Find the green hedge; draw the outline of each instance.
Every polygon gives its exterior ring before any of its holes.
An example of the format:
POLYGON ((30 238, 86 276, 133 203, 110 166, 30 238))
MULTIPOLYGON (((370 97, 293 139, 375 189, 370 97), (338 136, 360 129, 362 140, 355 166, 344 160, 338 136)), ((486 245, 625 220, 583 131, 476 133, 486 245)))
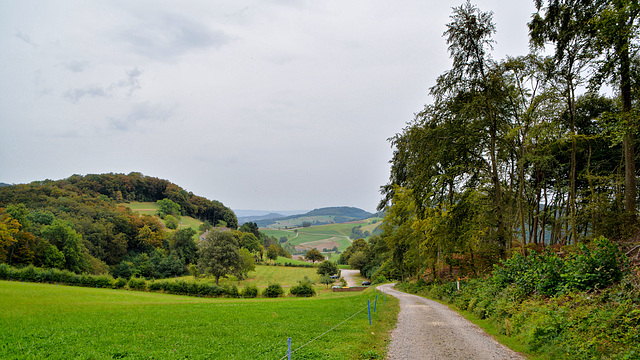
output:
MULTIPOLYGON (((31 265, 23 268, 16 268, 3 263, 0 267, 0 280, 22 281, 43 283, 102 288, 112 288, 117 289, 127 287, 131 290, 160 292, 171 294, 210 297, 240 297, 241 293, 236 286, 218 286, 214 284, 179 281, 147 281, 141 278, 132 278, 128 280, 121 278, 115 279, 109 275, 93 275, 83 274, 79 275, 66 270, 37 268, 31 265)), ((257 297, 257 289, 252 289, 245 289, 246 297, 257 297)))

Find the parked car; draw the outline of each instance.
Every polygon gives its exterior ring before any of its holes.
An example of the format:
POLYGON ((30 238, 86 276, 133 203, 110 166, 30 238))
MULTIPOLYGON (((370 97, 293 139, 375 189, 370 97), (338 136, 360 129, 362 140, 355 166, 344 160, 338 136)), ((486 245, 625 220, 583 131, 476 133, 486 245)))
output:
POLYGON ((336 285, 335 285, 331 287, 333 288, 331 289, 339 289, 343 287, 336 285))
POLYGON ((333 275, 329 277, 332 279, 337 279, 340 277, 337 275, 333 275))
POLYGON ((363 281, 362 284, 363 286, 367 286, 371 285, 371 282, 369 281, 363 281))

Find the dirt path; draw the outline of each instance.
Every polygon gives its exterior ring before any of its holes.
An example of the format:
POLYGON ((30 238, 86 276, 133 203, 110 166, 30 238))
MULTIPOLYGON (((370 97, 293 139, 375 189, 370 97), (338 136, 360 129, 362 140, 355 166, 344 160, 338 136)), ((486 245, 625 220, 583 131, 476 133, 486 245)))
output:
POLYGON ((482 330, 445 306, 434 301, 421 297, 404 293, 393 289, 393 284, 386 284, 377 288, 399 299, 401 308, 398 318, 397 328, 392 332, 387 359, 393 360, 407 360, 418 359, 422 360, 443 359, 473 359, 477 360, 494 359, 520 360, 525 358, 500 344, 482 330))
POLYGON ((358 280, 353 277, 361 272, 359 270, 355 270, 341 269, 340 272, 340 276, 345 278, 347 282, 347 286, 352 287, 358 286, 358 280))

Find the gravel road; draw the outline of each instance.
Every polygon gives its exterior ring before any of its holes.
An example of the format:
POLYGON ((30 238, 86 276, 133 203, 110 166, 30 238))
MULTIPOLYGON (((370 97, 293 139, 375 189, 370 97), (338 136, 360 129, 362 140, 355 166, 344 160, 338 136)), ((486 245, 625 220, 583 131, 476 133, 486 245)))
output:
POLYGON ((358 274, 361 272, 358 270, 357 270, 340 269, 340 276, 344 278, 347 282, 347 286, 352 287, 359 286, 359 285, 357 281, 353 276, 358 274))
POLYGON ((445 306, 434 301, 421 297, 404 293, 393 289, 393 284, 388 284, 377 287, 382 291, 399 299, 401 309, 398 318, 397 328, 392 332, 387 358, 391 360, 405 360, 418 359, 422 360, 443 359, 473 359, 477 360, 492 359, 520 360, 525 358, 500 344, 482 330, 445 306))

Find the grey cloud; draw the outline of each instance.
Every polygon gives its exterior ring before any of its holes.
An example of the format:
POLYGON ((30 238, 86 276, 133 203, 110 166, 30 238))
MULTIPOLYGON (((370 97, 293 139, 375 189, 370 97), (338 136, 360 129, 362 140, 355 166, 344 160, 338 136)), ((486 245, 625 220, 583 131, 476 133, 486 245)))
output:
POLYGON ((93 85, 82 88, 70 89, 63 96, 68 99, 74 103, 76 103, 82 98, 86 96, 95 97, 106 97, 107 93, 104 88, 96 85, 93 85))
POLYGON ((157 125, 166 122, 171 116, 174 109, 160 104, 156 104, 148 102, 140 102, 138 103, 134 103, 127 114, 118 118, 108 118, 108 124, 113 129, 121 131, 127 131, 138 128, 142 125, 157 125))
POLYGON ((177 14, 161 14, 156 16, 147 15, 136 28, 128 29, 120 34, 121 39, 128 43, 132 50, 138 54, 155 60, 166 61, 197 49, 218 48, 229 42, 231 38, 221 31, 212 30, 198 22, 177 14))
POLYGON ((33 46, 37 46, 30 38, 29 36, 25 34, 20 31, 16 31, 15 36, 19 39, 28 44, 33 46))
POLYGON ((68 90, 63 96, 74 103, 76 103, 85 96, 96 97, 110 97, 119 91, 123 90, 126 96, 131 96, 135 90, 140 89, 139 77, 142 75, 142 71, 137 67, 126 72, 126 78, 113 83, 107 86, 92 85, 82 88, 76 88, 68 90))
POLYGON ((69 70, 75 73, 78 73, 83 71, 89 66, 89 62, 87 61, 70 61, 64 64, 64 66, 69 70))

